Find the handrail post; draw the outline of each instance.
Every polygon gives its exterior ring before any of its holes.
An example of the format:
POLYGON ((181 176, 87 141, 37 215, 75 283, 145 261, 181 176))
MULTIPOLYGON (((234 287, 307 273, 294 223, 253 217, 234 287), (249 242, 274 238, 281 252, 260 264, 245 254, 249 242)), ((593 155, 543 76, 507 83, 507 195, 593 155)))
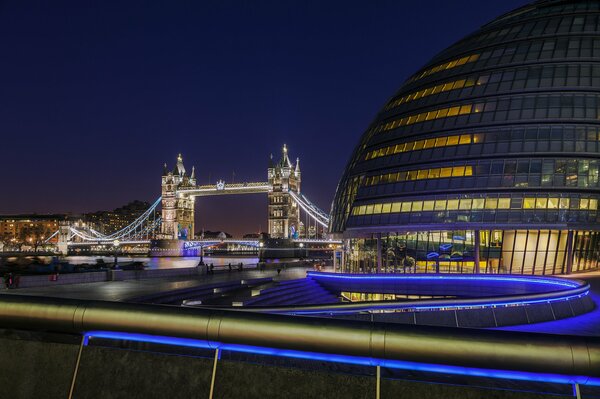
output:
POLYGON ((378 365, 376 367, 376 399, 380 399, 381 393, 381 367, 382 366, 378 365))
POLYGON ((211 380, 209 396, 209 399, 212 399, 213 397, 215 380, 216 378, 217 365, 219 356, 219 348, 215 348, 215 353, 213 367, 211 380))
POLYGON ((68 399, 72 399, 75 385, 79 367, 80 363, 81 356, 84 345, 85 347, 86 335, 84 334, 82 336, 79 348, 75 366, 71 383, 68 399))

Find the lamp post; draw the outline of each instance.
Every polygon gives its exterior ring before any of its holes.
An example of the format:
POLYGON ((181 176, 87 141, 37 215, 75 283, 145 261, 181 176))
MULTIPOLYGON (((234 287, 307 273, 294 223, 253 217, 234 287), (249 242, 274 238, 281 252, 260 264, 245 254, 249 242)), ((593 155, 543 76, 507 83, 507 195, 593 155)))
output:
POLYGON ((114 264, 113 268, 117 268, 117 260, 118 250, 120 245, 120 241, 117 239, 113 241, 114 253, 114 264))

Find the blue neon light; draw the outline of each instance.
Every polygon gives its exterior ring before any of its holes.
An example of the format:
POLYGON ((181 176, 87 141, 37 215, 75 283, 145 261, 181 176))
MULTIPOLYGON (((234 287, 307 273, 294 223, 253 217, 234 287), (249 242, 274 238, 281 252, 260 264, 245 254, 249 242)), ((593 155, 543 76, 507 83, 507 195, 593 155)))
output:
POLYGON ((358 274, 330 273, 316 272, 308 271, 306 276, 314 278, 342 279, 363 280, 379 280, 383 281, 388 280, 460 280, 471 281, 475 280, 490 281, 517 282, 535 283, 553 285, 564 286, 572 288, 580 287, 580 283, 566 280, 561 280, 556 278, 542 277, 504 276, 506 277, 492 276, 472 275, 464 276, 460 275, 420 274, 403 275, 385 274, 374 274, 370 275, 358 274))
POLYGON ((586 291, 580 294, 561 297, 532 300, 526 300, 507 302, 490 302, 486 303, 470 302, 465 302, 464 304, 432 305, 395 304, 384 304, 361 307, 354 307, 345 309, 342 307, 321 308, 313 310, 288 310, 282 313, 299 315, 306 314, 337 313, 355 313, 361 311, 388 310, 403 309, 407 311, 453 310, 476 308, 488 308, 530 305, 540 303, 551 303, 570 300, 583 297, 588 295, 590 291, 586 291))
POLYGON ((379 366, 398 369, 471 376, 543 382, 600 386, 600 378, 585 376, 573 376, 557 374, 476 368, 395 360, 378 359, 374 358, 312 352, 222 343, 184 338, 148 335, 144 334, 102 331, 91 331, 86 333, 84 342, 87 346, 89 338, 96 338, 155 343, 159 344, 207 349, 216 349, 263 355, 351 364, 366 366, 379 366))

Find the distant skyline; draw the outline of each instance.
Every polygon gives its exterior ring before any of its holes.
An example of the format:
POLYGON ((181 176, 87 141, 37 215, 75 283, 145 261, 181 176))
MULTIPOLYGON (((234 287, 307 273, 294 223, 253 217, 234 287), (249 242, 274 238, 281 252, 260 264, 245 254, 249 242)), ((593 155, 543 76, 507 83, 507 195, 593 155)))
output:
MULTIPOLYGON (((529 2, 512 0, 494 1, 367 2, 347 1, 167 2, 163 3, 58 1, 48 3, 10 0, 0 3, 0 52, 4 55, 0 67, 0 146, 2 150, 0 213, 80 213, 115 208, 137 199, 151 202, 159 196, 163 162, 173 167, 177 154, 181 152, 187 169, 194 165, 201 185, 217 179, 243 181, 265 181, 269 155, 279 158, 282 144, 288 144, 291 158, 300 157, 303 193, 328 212, 335 189, 353 147, 376 113, 410 75, 442 49, 500 15, 529 2)), ((225 231, 237 235, 266 229, 266 194, 197 199, 197 229, 225 231)))

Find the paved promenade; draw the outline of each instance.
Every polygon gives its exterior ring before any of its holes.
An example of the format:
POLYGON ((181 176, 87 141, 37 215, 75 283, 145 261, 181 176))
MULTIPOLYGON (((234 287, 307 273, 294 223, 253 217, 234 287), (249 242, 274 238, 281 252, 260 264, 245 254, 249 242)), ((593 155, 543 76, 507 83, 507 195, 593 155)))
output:
POLYGON ((11 289, 12 290, 2 289, 0 293, 15 295, 31 295, 89 300, 124 301, 133 298, 160 292, 205 285, 209 283, 258 278, 273 277, 274 281, 302 278, 306 276, 307 267, 288 267, 278 275, 275 269, 269 269, 262 271, 254 269, 240 272, 235 269, 231 272, 219 270, 209 276, 205 274, 194 276, 117 281, 62 285, 43 287, 11 289))

